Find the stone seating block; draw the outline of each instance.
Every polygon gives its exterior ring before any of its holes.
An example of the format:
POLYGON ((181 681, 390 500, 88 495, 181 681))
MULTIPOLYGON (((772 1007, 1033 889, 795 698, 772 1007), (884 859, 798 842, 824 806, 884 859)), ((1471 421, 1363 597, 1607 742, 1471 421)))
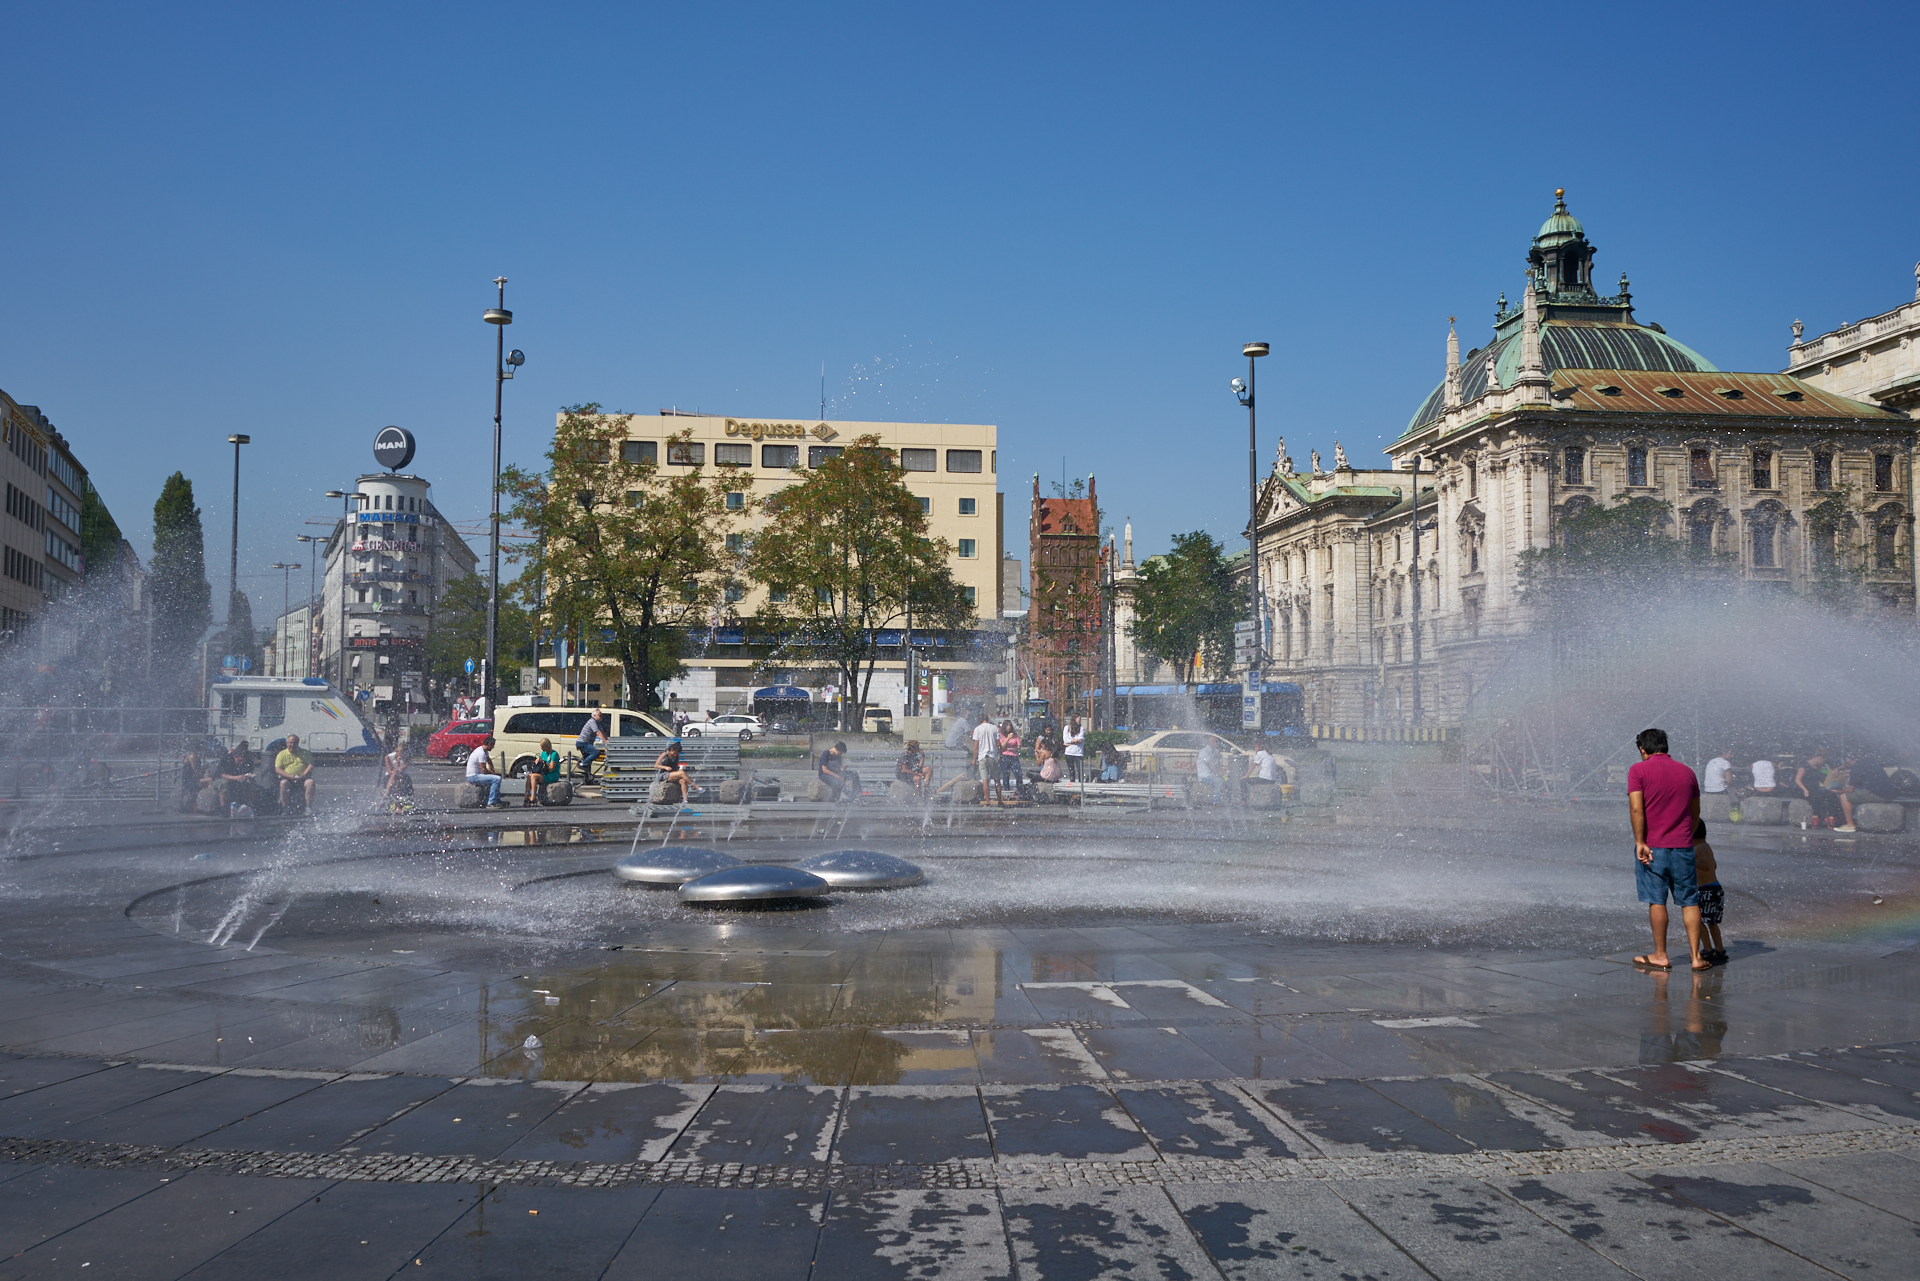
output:
POLYGON ((550 806, 562 806, 569 805, 573 798, 573 785, 570 781, 562 779, 550 784, 546 789, 546 804, 550 806))
POLYGON ((463 809, 484 807, 484 802, 485 793, 481 786, 463 782, 459 787, 456 796, 456 806, 463 809))
POLYGON ((816 778, 810 782, 807 791, 807 801, 812 802, 821 802, 830 800, 832 795, 831 790, 823 783, 816 778))
POLYGON ((1811 826, 1813 815, 1812 807, 1804 798, 1798 798, 1787 801, 1786 822, 1789 827, 1811 826))
MULTIPOLYGON (((1741 801, 1742 823, 1762 826, 1780 826, 1788 821, 1786 804, 1781 798, 1754 796, 1741 801)), ((1703 803, 1703 818, 1708 816, 1703 803)))
POLYGON ((1859 830, 1870 832, 1900 832, 1904 826, 1904 807, 1895 803, 1875 803, 1855 804, 1854 809, 1854 823, 1859 830))
POLYGON ((743 780, 731 779, 720 783, 718 789, 718 796, 720 804, 736 805, 741 803, 745 795, 747 783, 743 780))
POLYGON ((1285 798, 1281 785, 1257 785, 1246 788, 1247 804, 1251 809, 1280 809, 1285 798))
POLYGON ((1701 797, 1701 818, 1709 822, 1727 822, 1733 799, 1726 793, 1703 793, 1701 797))

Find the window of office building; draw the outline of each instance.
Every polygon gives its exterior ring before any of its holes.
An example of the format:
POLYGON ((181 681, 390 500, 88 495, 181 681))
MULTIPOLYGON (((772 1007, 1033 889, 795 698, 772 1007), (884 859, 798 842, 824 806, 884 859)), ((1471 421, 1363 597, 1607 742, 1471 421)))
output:
POLYGON ((725 505, 728 510, 743 510, 745 505, 745 492, 737 491, 726 493, 725 505))
POLYGON ((1564 481, 1568 484, 1583 484, 1585 480, 1585 451, 1583 447, 1574 446, 1564 449, 1564 481))
POLYGON ((656 441, 622 441, 621 450, 622 461, 629 464, 658 464, 658 447, 656 441))
POLYGON ((628 506, 637 510, 644 507, 644 495, 642 491, 627 491, 625 495, 626 502, 628 506))
POLYGON ((983 454, 981 450, 950 449, 946 451, 946 470, 950 473, 980 473, 983 469, 983 454))
POLYGON ((732 603, 740 601, 744 596, 744 589, 735 583, 728 583, 725 588, 724 597, 727 602, 732 603))
POLYGON ((931 513, 931 502, 930 497, 924 496, 916 496, 916 500, 923 515, 931 513))
POLYGON ((799 447, 795 445, 776 445, 769 444, 761 446, 761 464, 763 468, 790 469, 799 466, 799 447))
POLYGON ((937 470, 937 450, 929 448, 904 448, 899 451, 899 463, 902 471, 923 472, 933 472, 937 470))
POLYGON ((1830 491, 1833 487, 1832 472, 1832 454, 1824 452, 1815 452, 1813 456, 1813 483, 1816 491, 1830 491))
POLYGON ((977 605, 977 589, 973 586, 965 586, 963 589, 963 596, 966 604, 971 607, 977 605))
POLYGON ((1770 451, 1754 450, 1752 456, 1752 484, 1755 489, 1772 489, 1772 455, 1770 451))
POLYGON ((977 515, 977 500, 973 498, 960 498, 958 502, 958 514, 964 516, 977 515))
POLYGON ((960 558, 971 559, 977 556, 977 541, 973 539, 964 539, 958 539, 958 554, 960 558))
POLYGON ((1645 447, 1633 446, 1627 450, 1627 482, 1629 486, 1645 486, 1649 485, 1648 474, 1648 452, 1645 447))
POLYGON ((1879 491, 1891 491, 1894 487, 1894 454, 1875 454, 1874 459, 1874 490, 1879 491))
POLYGON ((705 444, 697 442, 669 442, 668 451, 668 462, 673 465, 690 466, 702 466, 705 462, 705 444))
POLYGON ((746 467, 752 465, 752 448, 751 444, 731 443, 721 443, 714 446, 714 460, 716 466, 735 466, 746 467))
POLYGON ((745 535, 741 533, 728 533, 726 537, 726 548, 729 553, 737 554, 744 551, 745 543, 745 535))
POLYGON ((844 451, 844 447, 815 445, 808 447, 808 467, 817 469, 830 459, 839 457, 844 451))

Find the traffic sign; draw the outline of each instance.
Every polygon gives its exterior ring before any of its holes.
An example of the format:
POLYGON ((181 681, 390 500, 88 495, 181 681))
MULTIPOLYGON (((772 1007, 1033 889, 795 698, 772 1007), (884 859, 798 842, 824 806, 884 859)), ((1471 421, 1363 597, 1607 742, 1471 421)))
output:
POLYGON ((476 669, 476 665, 474 659, 469 659, 464 662, 465 674, 472 675, 476 669))

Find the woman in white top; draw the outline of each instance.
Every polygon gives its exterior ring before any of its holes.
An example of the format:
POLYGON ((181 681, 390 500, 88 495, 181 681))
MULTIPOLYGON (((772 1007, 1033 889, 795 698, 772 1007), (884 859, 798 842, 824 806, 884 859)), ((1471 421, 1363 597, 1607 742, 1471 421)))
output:
POLYGON ((1070 781, 1077 783, 1084 781, 1082 775, 1086 734, 1080 716, 1071 717, 1062 737, 1064 754, 1070 781))
POLYGON ((1776 777, 1775 766, 1771 760, 1763 759, 1752 762, 1751 769, 1753 784, 1753 792, 1761 794, 1772 794, 1776 786, 1776 777))

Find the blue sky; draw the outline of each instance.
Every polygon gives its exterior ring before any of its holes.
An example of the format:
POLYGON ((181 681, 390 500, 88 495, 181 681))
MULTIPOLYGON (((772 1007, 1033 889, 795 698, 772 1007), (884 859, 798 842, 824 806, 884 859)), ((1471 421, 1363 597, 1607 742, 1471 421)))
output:
POLYGON ((973 6, 14 5, 7 14, 6 305, 0 308, 0 387, 44 410, 69 437, 143 558, 161 478, 178 467, 196 481, 218 580, 226 552, 231 431, 245 431, 241 579, 263 617, 278 610, 276 559, 306 558, 291 536, 334 510, 320 494, 371 468, 372 434, 387 422, 412 428, 441 507, 462 522, 484 515, 492 390, 491 277, 506 274, 526 369, 507 389, 507 457, 534 462, 560 404, 590 401, 646 413, 668 404, 751 417, 815 414, 824 360, 830 417, 998 422, 1010 548, 1022 552, 1029 476, 1094 473, 1111 522, 1132 516, 1143 555, 1191 527, 1231 540, 1244 523, 1245 419, 1227 389, 1246 339, 1274 344, 1261 370, 1261 469, 1282 431, 1298 461, 1338 440, 1365 466, 1440 377, 1449 314, 1468 348, 1486 340, 1495 295, 1515 292, 1527 242, 1561 185, 1598 248, 1597 278, 1630 274, 1640 312, 1726 369, 1778 370, 1795 316, 1817 333, 1913 297, 1915 175, 1911 5, 1428 6, 1361 5, 973 6))

